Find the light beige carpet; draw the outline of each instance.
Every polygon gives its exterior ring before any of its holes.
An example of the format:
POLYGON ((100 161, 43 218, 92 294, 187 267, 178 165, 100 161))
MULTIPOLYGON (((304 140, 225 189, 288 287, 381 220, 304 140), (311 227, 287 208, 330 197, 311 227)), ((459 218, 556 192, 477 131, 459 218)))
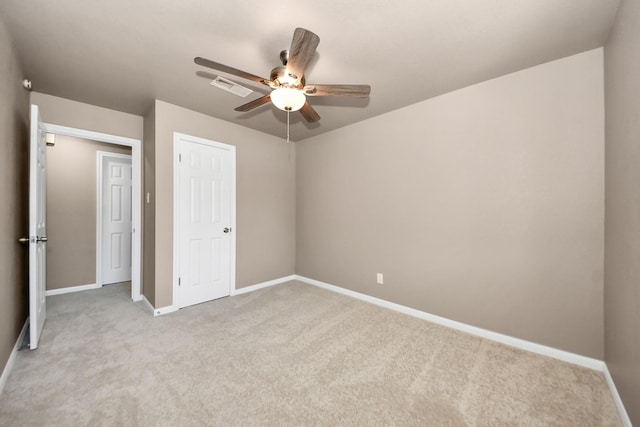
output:
POLYGON ((91 426, 306 425, 537 426, 608 426, 621 425, 603 374, 501 345, 297 282, 292 282, 243 295, 226 298, 153 319, 141 304, 129 301, 129 288, 122 285, 48 298, 48 318, 38 351, 21 351, 0 400, 0 426, 91 426))

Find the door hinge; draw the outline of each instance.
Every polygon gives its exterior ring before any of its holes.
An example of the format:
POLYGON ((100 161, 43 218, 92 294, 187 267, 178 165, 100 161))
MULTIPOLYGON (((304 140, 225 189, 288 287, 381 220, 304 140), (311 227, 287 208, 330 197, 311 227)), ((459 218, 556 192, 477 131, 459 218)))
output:
POLYGON ((181 162, 181 153, 179 153, 179 162, 181 162))
POLYGON ((178 278, 178 285, 181 286, 181 278, 178 278))

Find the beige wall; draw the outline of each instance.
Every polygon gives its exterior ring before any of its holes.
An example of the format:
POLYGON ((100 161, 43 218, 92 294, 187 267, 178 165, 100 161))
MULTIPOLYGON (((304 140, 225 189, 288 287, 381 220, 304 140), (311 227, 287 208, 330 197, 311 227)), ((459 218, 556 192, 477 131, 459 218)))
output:
POLYGON ((606 134, 606 160, 605 289, 605 360, 632 421, 636 425, 640 425, 640 190, 640 5, 639 1, 623 0, 615 24, 605 48, 606 134))
POLYGON ((131 114, 113 110, 54 96, 36 92, 31 92, 31 103, 38 105, 40 109, 42 118, 45 123, 64 126, 142 140, 143 134, 143 117, 131 114))
POLYGON ((281 139, 163 102, 155 101, 155 194, 150 194, 155 203, 155 307, 172 305, 173 225, 173 135, 174 131, 236 146, 237 169, 236 174, 236 288, 295 274, 295 148, 293 144, 288 145, 281 139))
POLYGON ((478 84, 297 143, 297 274, 508 335, 597 358, 603 358, 603 244, 604 184, 603 61, 601 48, 478 84), (385 285, 376 285, 376 273, 383 273, 385 285))
POLYGON ((142 288, 141 292, 150 303, 155 306, 155 193, 155 105, 155 101, 153 105, 144 117, 144 137, 143 148, 144 164, 143 205, 143 275, 142 288), (149 197, 148 203, 145 194, 154 194, 153 198, 149 197))
POLYGON ((11 44, 10 38, 0 16, 0 150, 0 200, 2 201, 0 209, 0 373, 3 370, 26 319, 27 293, 26 283, 27 248, 19 245, 17 239, 28 235, 28 206, 27 197, 29 94, 22 87, 21 82, 24 77, 15 52, 11 44))
POLYGON ((48 237, 47 248, 47 289, 56 289, 96 283, 96 206, 97 200, 96 185, 96 158, 98 150, 124 154, 131 154, 131 148, 117 145, 60 135, 55 135, 55 146, 47 146, 47 233, 48 237))

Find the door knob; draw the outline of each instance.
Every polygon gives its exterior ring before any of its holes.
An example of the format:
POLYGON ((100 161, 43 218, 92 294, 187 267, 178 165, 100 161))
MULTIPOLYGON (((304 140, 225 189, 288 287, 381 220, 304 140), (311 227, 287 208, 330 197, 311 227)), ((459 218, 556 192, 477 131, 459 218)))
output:
POLYGON ((20 238, 19 237, 18 242, 22 244, 29 243, 30 241, 31 240, 27 237, 22 237, 24 238, 20 238))
POLYGON ((37 242, 47 242, 48 240, 49 239, 45 236, 37 236, 36 239, 37 242))
POLYGON ((223 230, 224 233, 228 233, 232 230, 228 227, 225 227, 223 230))

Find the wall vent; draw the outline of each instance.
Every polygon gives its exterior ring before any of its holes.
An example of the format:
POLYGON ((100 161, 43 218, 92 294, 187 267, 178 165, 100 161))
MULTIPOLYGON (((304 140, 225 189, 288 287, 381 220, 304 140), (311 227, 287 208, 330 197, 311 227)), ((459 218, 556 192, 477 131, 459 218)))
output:
POLYGON ((245 97, 253 92, 251 89, 244 87, 234 82, 218 76, 210 83, 211 85, 234 94, 241 97, 245 97))

